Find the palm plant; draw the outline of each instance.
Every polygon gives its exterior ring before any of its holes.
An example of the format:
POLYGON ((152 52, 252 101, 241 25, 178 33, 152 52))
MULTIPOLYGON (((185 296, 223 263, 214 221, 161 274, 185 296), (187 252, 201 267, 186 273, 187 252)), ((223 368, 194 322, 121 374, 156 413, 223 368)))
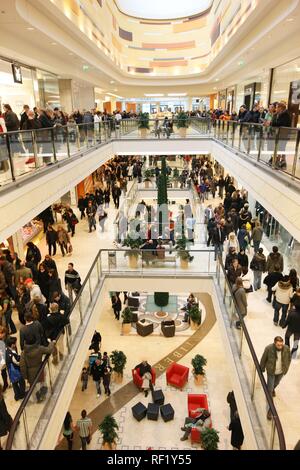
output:
POLYGON ((115 443, 118 438, 118 435, 116 431, 119 428, 117 423, 114 417, 110 415, 107 415, 104 419, 101 424, 99 424, 98 428, 102 435, 103 440, 103 444, 107 443, 111 450, 113 444, 115 443))
POLYGON ((147 113, 143 112, 145 113, 140 113, 138 117, 138 128, 141 129, 148 129, 150 128, 149 123, 149 113, 147 113))

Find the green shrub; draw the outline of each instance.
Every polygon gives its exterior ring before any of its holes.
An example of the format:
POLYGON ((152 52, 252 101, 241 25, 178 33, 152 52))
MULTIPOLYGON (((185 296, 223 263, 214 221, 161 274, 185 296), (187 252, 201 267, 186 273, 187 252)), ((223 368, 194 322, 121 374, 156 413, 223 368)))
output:
POLYGON ((156 305, 160 307, 165 307, 167 304, 168 306, 169 298, 169 293, 167 292, 155 292, 154 295, 154 300, 156 305))

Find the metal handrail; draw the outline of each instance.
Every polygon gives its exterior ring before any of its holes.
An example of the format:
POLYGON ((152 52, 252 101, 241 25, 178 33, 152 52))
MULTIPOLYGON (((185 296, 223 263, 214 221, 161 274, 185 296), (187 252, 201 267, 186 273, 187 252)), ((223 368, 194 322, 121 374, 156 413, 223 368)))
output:
POLYGON ((279 443, 280 450, 286 450, 286 446, 285 439, 281 422, 274 404, 273 400, 269 391, 263 374, 252 342, 247 328, 245 323, 243 317, 240 312, 235 298, 232 289, 230 282, 228 280, 225 268, 221 257, 219 257, 219 263, 224 275, 227 282, 227 287, 230 293, 234 306, 239 318, 240 323, 250 351, 254 365, 262 386, 269 408, 271 412, 278 435, 279 443))
MULTIPOLYGON (((245 324, 242 316, 240 313, 237 305, 230 285, 228 282, 225 269, 221 258, 219 258, 219 265, 223 272, 228 285, 229 291, 241 324, 253 361, 265 395, 274 421, 274 424, 278 434, 280 451, 286 449, 285 439, 281 423, 271 396, 269 392, 257 357, 248 331, 245 324)), ((6 450, 11 450, 13 445, 14 438, 22 415, 30 399, 39 380, 40 376, 43 372, 49 360, 50 355, 47 355, 44 359, 33 383, 30 387, 24 399, 21 404, 13 421, 6 444, 6 450)), ((91 276, 91 274, 98 260, 101 259, 102 252, 124 252, 124 254, 132 249, 128 247, 117 249, 101 249, 97 254, 91 266, 79 292, 73 304, 69 317, 71 316, 76 304, 80 301, 80 297, 91 276)), ((199 249, 195 250, 191 249, 186 250, 191 253, 204 252, 212 253, 212 250, 207 249, 199 249)), ((133 251, 143 254, 143 252, 153 252, 154 250, 148 250, 134 249, 133 251)), ((63 331, 62 330, 55 340, 58 340, 63 331)), ((174 248, 172 251, 176 252, 181 251, 174 248)))
MULTIPOLYGON (((45 369, 51 354, 47 354, 43 360, 35 378, 29 389, 18 410, 16 414, 9 432, 8 438, 6 444, 6 450, 12 450, 13 440, 19 424, 22 414, 25 409, 28 402, 32 396, 34 392, 36 386, 40 379, 41 375, 45 369)), ((75 307, 89 279, 95 265, 98 259, 101 255, 101 250, 100 250, 94 260, 83 283, 81 288, 78 293, 72 305, 70 313, 68 318, 70 318, 75 307)), ((57 336, 55 340, 57 344, 57 342, 64 331, 64 328, 57 336)))

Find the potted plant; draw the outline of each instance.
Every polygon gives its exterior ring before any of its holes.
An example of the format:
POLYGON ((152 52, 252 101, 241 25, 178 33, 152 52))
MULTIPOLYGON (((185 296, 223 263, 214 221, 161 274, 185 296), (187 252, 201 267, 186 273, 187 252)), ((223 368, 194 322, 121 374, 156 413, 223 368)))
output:
POLYGON ((182 236, 179 240, 178 238, 175 248, 177 251, 177 255, 180 259, 180 266, 183 270, 188 268, 188 261, 192 261, 193 257, 191 257, 187 249, 186 250, 187 240, 186 238, 183 234, 182 236))
POLYGON ((140 246, 142 245, 142 241, 141 238, 133 238, 132 236, 128 235, 127 236, 123 242, 123 246, 128 247, 131 249, 127 251, 126 250, 125 256, 129 256, 129 267, 133 269, 137 269, 138 265, 138 259, 140 252, 140 246))
POLYGON ((178 168, 174 168, 173 172, 174 186, 176 188, 178 188, 179 179, 180 175, 178 168))
POLYGON ((176 126, 179 130, 180 137, 185 138, 186 136, 186 130, 189 126, 189 117, 187 113, 183 112, 179 112, 176 117, 176 126))
POLYGON ((147 188, 148 189, 150 184, 152 175, 152 171, 150 169, 146 169, 144 172, 144 176, 145 188, 147 188))
POLYGON ((131 331, 131 324, 133 321, 133 313, 131 308, 126 306, 121 315, 123 320, 122 325, 122 334, 125 335, 129 335, 131 331))
POLYGON ((99 424, 98 428, 102 435, 103 440, 102 447, 103 450, 112 450, 116 449, 116 440, 118 439, 118 435, 116 431, 118 429, 118 425, 114 417, 110 415, 106 415, 104 419, 101 424, 99 424))
POLYGON ((154 303, 160 307, 160 312, 158 313, 162 314, 164 313, 162 309, 164 307, 168 305, 169 301, 169 293, 167 292, 155 292, 154 295, 154 303))
POLYGON ((190 325, 192 330, 196 330, 200 327, 201 323, 202 312, 199 308, 198 305, 193 305, 189 310, 190 325))
POLYGON ((147 113, 143 112, 145 113, 140 113, 138 117, 138 128, 139 128, 141 132, 141 136, 144 140, 147 136, 147 130, 150 128, 149 123, 149 113, 147 113))
POLYGON ((218 432, 213 428, 205 428, 201 430, 201 445, 204 450, 218 450, 219 437, 218 432))
POLYGON ((126 356, 122 351, 114 350, 110 355, 112 366, 112 367, 114 374, 114 378, 115 382, 122 382, 123 376, 123 372, 127 361, 127 357, 126 356))
POLYGON ((207 363, 207 360, 201 355, 197 354, 192 360, 191 363, 193 367, 193 372, 195 380, 196 385, 202 385, 203 383, 203 379, 205 374, 204 367, 207 363))

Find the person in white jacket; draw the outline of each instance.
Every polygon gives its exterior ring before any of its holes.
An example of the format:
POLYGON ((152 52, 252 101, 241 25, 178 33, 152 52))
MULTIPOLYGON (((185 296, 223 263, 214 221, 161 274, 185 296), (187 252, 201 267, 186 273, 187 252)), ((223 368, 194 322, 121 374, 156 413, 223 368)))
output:
POLYGON ((293 295, 293 288, 291 282, 290 284, 289 276, 284 276, 282 280, 277 283, 271 290, 275 293, 275 297, 273 305, 274 307, 274 317, 273 319, 274 325, 278 326, 278 321, 280 326, 284 328, 288 309, 290 301, 293 295), (282 314, 279 322, 279 313, 282 309, 282 314))
POLYGON ((41 303, 46 303, 46 300, 42 293, 40 288, 39 285, 35 284, 33 280, 30 278, 26 280, 24 284, 27 286, 30 292, 30 298, 32 302, 36 296, 41 298, 41 303))
POLYGON ((228 235, 228 239, 226 243, 225 253, 229 253, 231 247, 234 247, 237 254, 240 250, 239 243, 236 234, 233 232, 232 232, 228 235))

